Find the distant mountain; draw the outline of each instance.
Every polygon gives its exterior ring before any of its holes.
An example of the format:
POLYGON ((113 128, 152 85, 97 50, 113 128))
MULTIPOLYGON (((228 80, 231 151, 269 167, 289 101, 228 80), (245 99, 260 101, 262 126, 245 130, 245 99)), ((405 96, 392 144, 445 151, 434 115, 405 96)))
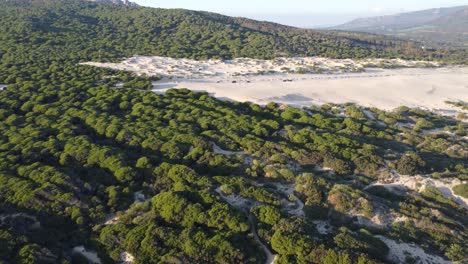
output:
POLYGON ((422 41, 444 44, 451 44, 464 46, 468 45, 468 6, 460 6, 449 8, 440 8, 392 15, 357 19, 345 24, 332 28, 338 30, 355 31, 362 32, 383 34, 422 41))

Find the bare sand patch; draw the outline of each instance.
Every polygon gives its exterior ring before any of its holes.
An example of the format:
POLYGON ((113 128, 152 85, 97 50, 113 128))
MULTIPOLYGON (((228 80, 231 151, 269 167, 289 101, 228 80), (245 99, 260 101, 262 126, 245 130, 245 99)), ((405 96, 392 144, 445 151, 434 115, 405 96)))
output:
POLYGON ((134 262, 134 258, 135 260, 134 256, 127 252, 124 252, 120 254, 120 263, 123 264, 133 264, 134 262))
POLYGON ((100 63, 90 62, 84 64, 100 67, 104 67, 133 72, 141 75, 162 76, 162 80, 154 83, 154 92, 162 93, 171 88, 186 88, 196 91, 205 91, 221 99, 264 104, 271 102, 296 106, 320 105, 326 103, 354 103, 368 107, 375 107, 385 110, 392 110, 400 106, 416 107, 433 111, 446 115, 454 116, 461 112, 468 112, 447 104, 446 101, 468 101, 468 67, 438 67, 438 63, 414 61, 376 59, 360 60, 337 60, 322 58, 280 58, 273 60, 238 59, 227 61, 214 60, 204 61, 158 57, 147 57, 137 56, 118 63, 100 63), (386 68, 368 68, 369 66, 386 68))
POLYGON ((102 263, 99 257, 96 252, 88 250, 83 246, 77 246, 72 249, 72 254, 78 254, 83 256, 87 259, 90 264, 100 264, 102 263))
POLYGON ((438 256, 428 254, 421 248, 415 245, 410 244, 406 243, 401 243, 380 235, 376 237, 383 241, 389 248, 389 253, 387 259, 395 263, 408 263, 407 259, 408 257, 415 260, 415 263, 428 263, 439 264, 452 263, 438 256))
POLYGON ((466 181, 462 181, 456 178, 446 179, 435 179, 419 175, 417 176, 400 175, 395 172, 394 171, 392 179, 386 179, 385 182, 377 182, 367 187, 376 186, 382 186, 390 190, 397 190, 401 188, 407 188, 414 191, 419 192, 423 192, 427 187, 431 187, 439 190, 445 198, 450 199, 467 209, 468 209, 468 199, 465 198, 454 193, 453 188, 458 185, 466 183, 466 181))
POLYGON ((266 104, 270 102, 298 106, 321 105, 327 103, 335 103, 339 104, 351 102, 368 107, 374 107, 385 110, 392 110, 400 106, 416 107, 433 111, 446 115, 454 116, 462 110, 447 104, 446 101, 468 101, 468 89, 465 85, 468 81, 468 68, 425 68, 423 69, 382 69, 377 72, 371 72, 328 75, 312 74, 291 74, 285 75, 281 74, 265 76, 251 76, 247 78, 236 78, 234 83, 229 79, 218 78, 173 80, 165 79, 155 84, 154 92, 163 92, 170 88, 186 88, 198 91, 205 91, 219 98, 226 98, 237 101, 248 101, 260 104, 266 104), (439 88, 428 93, 432 86, 439 88), (291 81, 285 82, 286 78, 291 81))
POLYGON ((333 231, 333 226, 327 221, 320 220, 316 220, 312 222, 315 224, 316 228, 319 233, 319 234, 323 235, 327 235, 332 233, 333 231))
POLYGON ((165 77, 191 79, 195 79, 218 76, 229 77, 235 77, 281 73, 332 73, 361 72, 368 68, 424 67, 437 67, 441 65, 437 62, 417 61, 410 61, 398 59, 364 59, 360 60, 344 59, 332 59, 320 57, 304 57, 278 58, 271 60, 263 60, 244 58, 239 58, 231 60, 208 60, 202 61, 154 56, 135 56, 118 63, 107 63, 87 62, 81 64, 93 66, 110 68, 127 71, 134 72, 140 75, 144 75, 153 76, 157 75, 165 77))

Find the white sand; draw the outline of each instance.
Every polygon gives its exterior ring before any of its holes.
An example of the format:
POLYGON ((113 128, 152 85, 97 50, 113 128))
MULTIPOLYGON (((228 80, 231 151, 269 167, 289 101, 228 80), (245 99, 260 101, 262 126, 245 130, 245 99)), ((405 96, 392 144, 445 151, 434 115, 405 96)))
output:
POLYGON ((252 214, 250 213, 248 217, 249 222, 251 226, 251 231, 254 237, 254 238, 261 247, 262 249, 265 253, 267 258, 265 264, 272 264, 276 263, 277 259, 277 255, 274 255, 269 249, 260 239, 255 228, 255 225, 252 214))
POLYGON ((363 60, 341 59, 333 59, 318 57, 307 57, 279 58, 271 60, 260 60, 245 58, 239 58, 225 61, 219 60, 215 60, 199 61, 187 59, 179 59, 155 56, 136 56, 125 60, 120 63, 105 63, 87 62, 81 64, 86 65, 110 68, 134 72, 141 75, 194 79, 218 76, 224 76, 225 77, 261 75, 279 73, 334 73, 357 72, 363 71, 367 68, 372 67, 436 67, 440 65, 436 62, 410 61, 398 59, 367 59, 363 60))
POLYGON ((312 222, 315 224, 315 225, 318 232, 322 235, 327 235, 333 232, 333 227, 328 221, 316 220, 312 222))
MULTIPOLYGON (((209 142, 212 144, 214 153, 229 156, 233 156, 238 155, 243 156, 244 161, 242 162, 246 165, 252 165, 254 158, 250 155, 247 154, 243 151, 235 151, 225 150, 220 147, 215 143, 213 142, 209 142)), ((193 151, 194 147, 192 145, 190 148, 190 152, 193 151)))
POLYGON ((304 203, 294 194, 295 188, 295 184, 291 184, 275 183, 274 185, 276 186, 279 191, 289 196, 293 197, 295 201, 291 204, 289 201, 283 202, 283 209, 285 209, 288 213, 301 217, 305 217, 305 214, 303 210, 304 206, 304 203))
POLYGON ((354 222, 358 224, 359 225, 374 228, 384 228, 385 226, 386 225, 381 222, 381 218, 380 215, 375 214, 372 218, 368 218, 365 216, 361 214, 352 214, 352 213, 348 215, 350 216, 354 216, 355 217, 357 221, 354 222))
POLYGON ((252 207, 259 205, 260 204, 256 201, 251 200, 242 196, 238 194, 234 194, 226 195, 222 192, 221 187, 219 187, 214 190, 221 196, 221 198, 224 200, 229 204, 234 207, 242 209, 249 209, 252 207))
POLYGON ((447 261, 440 257, 428 254, 422 249, 415 245, 411 245, 407 243, 399 243, 386 237, 378 235, 376 237, 383 241, 389 248, 390 250, 387 258, 394 263, 406 263, 406 256, 408 255, 417 260, 416 263, 427 264, 433 263, 436 264, 448 264, 452 262, 447 261))
POLYGON ((335 60, 323 58, 284 58, 268 61, 264 60, 240 59, 229 61, 198 61, 157 57, 134 57, 119 63, 85 63, 89 65, 124 70, 152 76, 157 75, 165 77, 162 81, 156 82, 154 91, 162 93, 171 88, 186 88, 198 91, 206 91, 220 98, 264 104, 273 101, 279 103, 297 106, 319 105, 325 103, 342 103, 353 102, 363 106, 391 110, 402 105, 433 110, 448 115, 456 115, 461 109, 446 104, 445 100, 456 101, 468 101, 468 67, 430 68, 411 68, 389 69, 365 68, 371 64, 383 64, 399 67, 437 66, 437 63, 420 62, 397 60, 335 60), (307 68, 307 74, 296 74, 297 70, 307 68))
POLYGON ((415 69, 377 70, 373 73, 358 73, 334 75, 320 75, 314 74, 300 75, 296 74, 267 76, 252 76, 244 79, 240 79, 233 83, 229 80, 220 80, 214 77, 201 80, 187 79, 174 81, 166 79, 155 83, 155 92, 164 92, 170 88, 186 88, 197 91, 205 91, 219 98, 224 98, 243 102, 248 101, 260 104, 266 104, 270 102, 299 106, 320 105, 326 103, 344 103, 351 102, 368 107, 375 107, 385 110, 392 110, 400 106, 416 107, 435 111, 447 115, 455 115, 463 110, 447 104, 446 101, 468 101, 468 68, 432 68, 430 69, 415 69), (284 82, 285 78, 292 80, 292 82, 284 82), (437 87, 434 91, 431 87, 437 87))
POLYGON ((123 252, 120 256, 120 263, 123 264, 133 264, 134 262, 134 258, 135 260, 134 256, 127 252, 123 252))
POLYGON ((91 264, 101 264, 101 261, 96 252, 85 250, 87 249, 83 246, 77 246, 72 249, 72 254, 78 254, 84 256, 90 263, 91 264))
MULTIPOLYGON (((133 205, 140 203, 143 203, 147 201, 151 200, 151 198, 147 198, 144 194, 143 191, 138 191, 133 194, 134 198, 134 203, 126 210, 122 213, 124 214, 129 210, 131 209, 133 205)), ((100 224, 107 225, 114 225, 118 223, 120 219, 121 218, 117 215, 115 214, 111 214, 106 217, 106 219, 100 224)))
POLYGON ((468 199, 461 196, 457 195, 453 192, 453 188, 456 186, 466 182, 455 178, 449 179, 433 179, 428 177, 420 176, 414 176, 400 175, 393 171, 393 175, 391 179, 386 179, 384 183, 379 181, 369 186, 383 186, 389 190, 398 189, 403 187, 414 191, 421 192, 428 187, 432 187, 437 189, 441 191, 443 196, 454 201, 468 210, 468 199))
POLYGON ((118 218, 120 217, 114 214, 112 214, 108 216, 103 222, 104 225, 114 225, 118 223, 120 218, 118 218))
POLYGON ((213 148, 213 152, 217 154, 226 155, 243 155, 246 154, 242 151, 234 151, 224 150, 215 143, 213 142, 209 142, 212 144, 213 148))

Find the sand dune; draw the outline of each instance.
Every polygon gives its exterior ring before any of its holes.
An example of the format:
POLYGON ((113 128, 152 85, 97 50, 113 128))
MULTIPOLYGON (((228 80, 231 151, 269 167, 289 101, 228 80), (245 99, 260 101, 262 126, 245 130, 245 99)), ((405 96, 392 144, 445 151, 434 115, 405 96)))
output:
POLYGON ((239 58, 231 60, 215 60, 199 61, 187 59, 181 59, 153 56, 135 56, 118 63, 102 63, 92 62, 82 63, 85 65, 110 68, 134 72, 140 75, 144 75, 153 76, 158 75, 164 77, 191 79, 198 79, 210 77, 241 77, 259 75, 265 75, 279 73, 334 73, 361 72, 368 68, 389 67, 387 68, 404 67, 436 67, 441 66, 436 62, 414 61, 409 61, 398 59, 365 59, 361 60, 343 59, 333 59, 318 57, 308 57, 278 58, 271 60, 261 60, 245 58, 239 58))
POLYGON ((249 101, 261 104, 266 104, 272 101, 279 103, 298 106, 319 105, 326 103, 345 103, 350 102, 369 107, 375 107, 386 110, 391 110, 400 106, 417 107, 436 111, 446 115, 455 115, 461 110, 449 105, 444 101, 468 101, 468 68, 453 68, 421 69, 409 69, 381 70, 372 72, 332 75, 323 75, 313 74, 301 75, 295 74, 267 76, 254 76, 247 78, 236 78, 234 84, 231 79, 225 79, 209 78, 201 80, 186 79, 182 80, 173 80, 165 79, 155 84, 155 92, 163 92, 170 88, 186 88, 199 91, 206 91, 220 98, 227 98, 238 101, 249 101))
POLYGON ((320 105, 326 103, 344 103, 351 102, 364 106, 390 110, 401 106, 416 107, 436 111, 445 115, 455 115, 461 110, 449 105, 444 101, 468 101, 468 67, 438 67, 438 63, 397 60, 374 59, 370 60, 336 60, 321 58, 282 58, 268 61, 264 60, 240 59, 229 61, 198 61, 157 57, 134 57, 119 63, 85 63, 89 65, 125 70, 140 74, 164 76, 163 80, 154 83, 154 91, 161 93, 171 88, 186 88, 197 91, 206 91, 219 98, 240 101, 249 101, 261 104, 266 104, 272 101, 279 103, 297 106, 320 105), (369 66, 379 66, 396 69, 366 68, 369 66))

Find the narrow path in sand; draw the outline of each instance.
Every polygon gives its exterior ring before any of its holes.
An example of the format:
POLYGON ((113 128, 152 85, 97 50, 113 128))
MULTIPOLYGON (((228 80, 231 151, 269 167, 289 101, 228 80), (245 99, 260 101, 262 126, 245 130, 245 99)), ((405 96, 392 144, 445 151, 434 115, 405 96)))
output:
POLYGON ((252 214, 247 212, 248 214, 248 219, 251 226, 251 231, 254 236, 254 238, 260 245, 265 253, 267 257, 265 264, 274 264, 276 261, 277 255, 272 254, 272 253, 269 249, 260 239, 257 233, 255 227, 255 223, 252 214))
POLYGON ((256 205, 258 203, 249 203, 249 199, 244 198, 239 195, 231 195, 227 196, 223 194, 220 186, 214 191, 219 194, 221 198, 230 204, 230 205, 243 210, 246 215, 248 215, 248 219, 251 229, 251 231, 254 237, 255 241, 257 241, 265 253, 267 257, 266 264, 271 264, 275 263, 276 257, 269 249, 260 239, 256 231, 255 222, 253 216, 250 212, 251 207, 256 205))

